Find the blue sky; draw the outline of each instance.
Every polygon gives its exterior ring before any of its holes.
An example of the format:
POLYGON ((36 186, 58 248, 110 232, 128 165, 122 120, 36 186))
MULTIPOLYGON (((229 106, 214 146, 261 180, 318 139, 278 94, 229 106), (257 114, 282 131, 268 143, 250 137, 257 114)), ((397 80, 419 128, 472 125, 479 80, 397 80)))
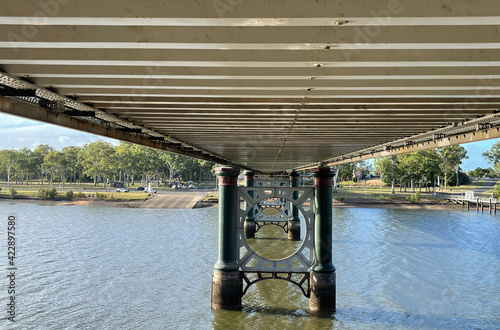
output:
MULTIPOLYGON (((40 122, 30 120, 0 113, 0 149, 20 149, 26 147, 33 149, 39 144, 47 144, 54 147, 59 150, 66 146, 72 145, 77 146, 82 146, 87 143, 101 139, 116 145, 120 144, 118 140, 111 139, 95 135, 40 122)), ((467 149, 469 158, 463 161, 462 169, 466 171, 475 169, 477 167, 485 168, 489 166, 481 154, 490 149, 497 139, 475 142, 462 145, 467 149)))

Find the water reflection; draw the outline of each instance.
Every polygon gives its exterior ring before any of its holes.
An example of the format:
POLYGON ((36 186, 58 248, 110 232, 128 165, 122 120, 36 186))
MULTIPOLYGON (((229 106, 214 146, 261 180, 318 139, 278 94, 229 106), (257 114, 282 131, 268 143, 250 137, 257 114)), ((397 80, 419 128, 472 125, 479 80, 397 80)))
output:
MULTIPOLYGON (((333 258, 337 271, 337 314, 324 317, 309 315, 308 300, 296 286, 281 280, 265 280, 251 286, 244 297, 242 311, 211 311, 210 306, 211 277, 217 256, 217 209, 189 210, 148 210, 69 206, 43 206, 31 204, 11 204, 1 202, 0 216, 15 214, 19 222, 19 289, 20 309, 19 320, 12 329, 62 329, 66 328, 113 329, 370 329, 402 328, 500 329, 500 296, 498 292, 500 280, 500 222, 498 217, 457 211, 358 209, 334 209, 333 258)), ((6 290, 0 290, 0 302, 6 301, 6 290)), ((6 237, 5 228, 0 227, 0 237, 6 237)), ((279 232, 280 243, 289 242, 279 232)), ((270 246, 271 253, 278 248, 270 246)))

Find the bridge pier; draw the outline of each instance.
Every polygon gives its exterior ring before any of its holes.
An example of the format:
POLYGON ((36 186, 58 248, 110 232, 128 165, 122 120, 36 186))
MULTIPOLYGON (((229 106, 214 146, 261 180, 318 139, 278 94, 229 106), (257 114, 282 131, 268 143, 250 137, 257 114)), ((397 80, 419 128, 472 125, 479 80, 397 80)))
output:
POLYGON ((211 305, 213 309, 223 309, 230 310, 241 309, 241 304, 243 288, 242 279, 237 261, 237 209, 238 205, 237 196, 237 178, 240 170, 229 167, 221 167, 216 169, 216 174, 218 178, 219 190, 219 235, 218 260, 214 267, 214 273, 212 279, 212 290, 211 305))
MULTIPOLYGON (((256 226, 256 224, 254 216, 254 212, 255 208, 253 207, 252 207, 245 218, 244 227, 244 234, 246 238, 255 238, 256 226)), ((255 173, 250 171, 246 171, 245 174, 245 187, 252 187, 255 185, 254 180, 255 173)), ((249 196, 254 197, 253 192, 249 192, 249 196)))
MULTIPOLYGON (((285 187, 269 188, 253 187, 253 172, 246 172, 246 188, 237 188, 238 169, 227 167, 218 167, 216 171, 219 187, 219 235, 218 260, 214 267, 212 282, 211 305, 213 309, 236 310, 242 308, 242 297, 250 285, 262 280, 273 278, 289 281, 300 287, 305 296, 309 298, 309 305, 311 313, 331 313, 336 311, 336 270, 332 262, 332 204, 334 171, 328 167, 313 168, 314 188, 304 188, 304 193, 299 197, 294 190, 299 184, 298 173, 290 173, 292 188, 285 187), (254 188, 259 195, 266 196, 270 190, 269 199, 285 198, 287 202, 296 202, 297 210, 291 209, 289 222, 299 223, 299 209, 306 221, 304 244, 293 255, 278 261, 265 259, 254 252, 248 244, 245 237, 248 228, 247 223, 255 220, 249 211, 257 204, 250 195, 254 188), (317 207, 305 210, 302 203, 308 199, 317 207), (257 278, 252 280, 247 277, 248 272, 257 274, 257 278), (303 274, 299 282, 291 276, 295 274, 303 274), (248 203, 245 209, 240 208, 241 199, 248 203), (304 283, 308 283, 307 288, 304 283)), ((300 237, 300 224, 296 233, 300 237)))
POLYGON ((312 271, 310 275, 310 295, 309 306, 311 312, 336 312, 336 270, 332 262, 332 217, 333 179, 334 173, 330 167, 319 167, 311 170, 313 175, 314 183, 316 211, 315 220, 315 252, 316 264, 312 267, 312 271))
MULTIPOLYGON (((300 222, 299 211, 297 207, 293 203, 289 203, 293 205, 291 205, 291 215, 288 221, 288 239, 295 241, 300 241, 300 231, 301 233, 300 222)), ((300 187, 300 175, 298 171, 293 171, 289 173, 290 185, 292 187, 300 187)), ((298 198, 298 191, 293 192, 293 198, 296 199, 298 198)))

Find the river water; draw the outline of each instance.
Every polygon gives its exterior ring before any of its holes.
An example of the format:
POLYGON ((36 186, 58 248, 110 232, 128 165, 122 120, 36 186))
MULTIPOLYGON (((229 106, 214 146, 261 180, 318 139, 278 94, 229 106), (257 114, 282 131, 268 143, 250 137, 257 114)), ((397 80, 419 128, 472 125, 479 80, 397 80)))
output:
POLYGON ((211 277, 217 251, 217 209, 177 210, 127 209, 97 206, 17 204, 0 202, 1 278, 0 295, 1 313, 0 328, 25 329, 330 329, 500 329, 500 217, 448 210, 361 209, 334 209, 334 263, 337 268, 337 314, 319 319, 308 314, 308 301, 296 286, 280 280, 263 281, 253 285, 243 299, 243 311, 212 311, 210 307, 211 277), (16 216, 16 323, 6 320, 5 306, 8 302, 7 241, 7 216, 16 216))

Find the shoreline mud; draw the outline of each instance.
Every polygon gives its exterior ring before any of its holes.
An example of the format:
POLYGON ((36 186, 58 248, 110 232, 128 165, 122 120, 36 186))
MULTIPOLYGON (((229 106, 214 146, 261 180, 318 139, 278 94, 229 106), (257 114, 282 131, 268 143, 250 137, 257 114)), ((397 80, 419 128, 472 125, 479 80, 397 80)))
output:
MULTIPOLYGON (((341 202, 334 199, 332 203, 333 207, 348 208, 381 208, 388 209, 393 208, 416 209, 460 209, 460 205, 454 204, 447 201, 423 200, 417 202, 400 200, 382 200, 370 198, 346 198, 341 202)), ((130 201, 110 200, 88 199, 62 200, 46 200, 34 198, 18 198, 14 199, 6 198, 0 198, 0 202, 21 203, 32 203, 48 205, 76 205, 103 206, 125 208, 140 208, 145 201, 143 200, 130 201)), ((198 208, 213 207, 217 206, 218 202, 214 200, 206 201, 200 199, 194 207, 194 209, 198 208)))

